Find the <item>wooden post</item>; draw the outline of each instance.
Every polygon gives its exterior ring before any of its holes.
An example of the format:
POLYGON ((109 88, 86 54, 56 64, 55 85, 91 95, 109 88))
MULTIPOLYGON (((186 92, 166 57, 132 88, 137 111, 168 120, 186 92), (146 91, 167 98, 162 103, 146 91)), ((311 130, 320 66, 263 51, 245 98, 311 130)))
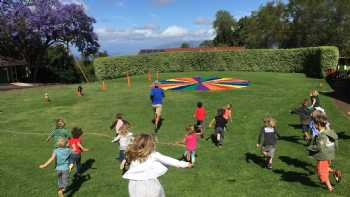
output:
POLYGON ((161 79, 160 78, 160 75, 158 70, 157 72, 157 80, 161 79))

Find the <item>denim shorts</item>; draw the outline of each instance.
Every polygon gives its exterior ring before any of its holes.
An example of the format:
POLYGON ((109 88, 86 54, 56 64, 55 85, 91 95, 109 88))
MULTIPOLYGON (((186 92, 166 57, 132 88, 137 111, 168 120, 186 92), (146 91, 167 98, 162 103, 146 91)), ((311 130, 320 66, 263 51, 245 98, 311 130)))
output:
POLYGON ((69 171, 67 170, 57 170, 56 173, 57 173, 58 181, 58 188, 61 189, 66 189, 66 188, 68 185, 69 171))

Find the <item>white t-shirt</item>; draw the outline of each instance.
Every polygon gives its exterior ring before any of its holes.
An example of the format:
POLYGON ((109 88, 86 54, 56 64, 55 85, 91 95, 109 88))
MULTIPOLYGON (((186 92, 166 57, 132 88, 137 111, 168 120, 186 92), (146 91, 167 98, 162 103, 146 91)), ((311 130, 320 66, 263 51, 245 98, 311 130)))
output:
POLYGON ((179 168, 184 168, 188 167, 189 163, 184 161, 180 161, 167 156, 162 155, 158 152, 153 152, 145 161, 141 163, 137 160, 136 161, 132 161, 129 169, 123 176, 124 179, 135 180, 146 180, 158 178, 160 176, 161 176, 167 172, 167 167, 165 166, 171 166, 179 168))
POLYGON ((119 141, 120 149, 121 150, 126 150, 128 146, 131 142, 133 139, 133 134, 129 132, 128 134, 124 136, 124 135, 119 134, 116 138, 116 141, 119 141))

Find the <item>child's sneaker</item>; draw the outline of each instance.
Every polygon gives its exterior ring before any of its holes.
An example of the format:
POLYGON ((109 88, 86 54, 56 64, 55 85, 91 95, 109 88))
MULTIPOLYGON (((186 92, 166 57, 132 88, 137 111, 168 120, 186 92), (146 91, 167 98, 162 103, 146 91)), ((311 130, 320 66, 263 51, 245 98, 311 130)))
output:
POLYGON ((336 170, 335 169, 333 175, 337 183, 340 183, 342 175, 341 172, 342 171, 336 170))
POLYGON ((74 167, 74 164, 72 163, 70 164, 69 165, 69 172, 71 172, 74 167))
POLYGON ((270 163, 267 164, 267 169, 272 169, 272 164, 270 163))

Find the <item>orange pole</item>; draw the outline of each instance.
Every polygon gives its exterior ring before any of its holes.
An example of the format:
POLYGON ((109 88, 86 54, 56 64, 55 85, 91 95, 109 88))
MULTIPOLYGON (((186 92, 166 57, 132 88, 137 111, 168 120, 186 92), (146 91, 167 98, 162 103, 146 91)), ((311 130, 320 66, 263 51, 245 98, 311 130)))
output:
POLYGON ((106 83, 105 83, 103 79, 102 83, 101 88, 102 91, 106 91, 107 89, 106 83))
POLYGON ((127 71, 127 79, 128 87, 131 88, 131 79, 127 71))
POLYGON ((150 71, 148 71, 148 81, 151 81, 152 79, 152 77, 150 71))

